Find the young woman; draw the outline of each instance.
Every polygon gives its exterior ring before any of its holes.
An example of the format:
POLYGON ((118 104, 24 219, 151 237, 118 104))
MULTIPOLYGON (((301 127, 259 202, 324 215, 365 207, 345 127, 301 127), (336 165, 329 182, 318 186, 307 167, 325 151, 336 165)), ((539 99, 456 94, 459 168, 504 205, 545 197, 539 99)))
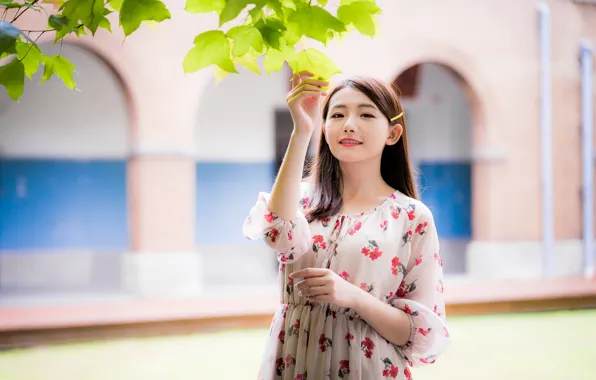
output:
POLYGON ((410 366, 429 364, 448 346, 450 339, 446 328, 441 263, 437 234, 431 211, 418 200, 408 157, 405 118, 397 95, 391 88, 376 80, 357 78, 343 81, 328 96, 325 90, 328 83, 313 79, 310 73, 295 74, 287 100, 294 122, 294 130, 271 195, 261 192, 242 228, 248 239, 263 237, 266 243, 276 251, 280 265, 281 305, 272 322, 269 341, 261 366, 258 379, 306 380, 343 379, 357 380, 390 379, 411 379, 410 366), (308 179, 302 180, 303 167, 308 144, 318 124, 323 127, 319 150, 308 179), (321 102, 326 96, 326 101, 321 114, 321 102))

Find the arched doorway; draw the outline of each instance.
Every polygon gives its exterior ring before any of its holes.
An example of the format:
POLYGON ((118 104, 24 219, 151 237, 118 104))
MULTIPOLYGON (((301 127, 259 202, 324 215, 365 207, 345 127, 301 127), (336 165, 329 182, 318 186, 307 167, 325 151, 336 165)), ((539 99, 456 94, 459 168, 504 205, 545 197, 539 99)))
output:
POLYGON ((419 192, 421 199, 433 212, 440 238, 445 273, 455 274, 466 273, 466 247, 472 236, 472 124, 471 105, 464 90, 467 85, 461 76, 447 66, 435 63, 419 63, 404 71, 396 78, 395 83, 400 90, 407 122, 410 156, 414 167, 417 172, 419 192))
POLYGON ((83 46, 66 43, 62 45, 40 45, 46 55, 64 55, 76 66, 75 78, 78 90, 67 89, 57 75, 40 85, 43 69, 39 70, 31 81, 27 80, 23 96, 17 103, 7 99, 4 91, 0 91, 0 164, 2 169, 0 176, 0 232, 1 288, 11 290, 43 291, 54 290, 117 289, 120 285, 119 267, 121 254, 129 249, 128 203, 127 194, 127 162, 130 150, 130 127, 128 100, 120 78, 105 61, 83 46))

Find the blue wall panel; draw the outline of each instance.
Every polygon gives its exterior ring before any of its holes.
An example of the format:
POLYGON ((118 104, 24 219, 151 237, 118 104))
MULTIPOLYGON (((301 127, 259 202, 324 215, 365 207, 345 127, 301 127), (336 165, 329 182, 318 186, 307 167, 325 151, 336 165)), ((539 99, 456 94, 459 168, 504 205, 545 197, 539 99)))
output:
POLYGON ((126 177, 126 161, 88 161, 9 159, 0 159, 0 250, 22 251, 29 250, 53 250, 86 249, 97 251, 106 250, 124 250, 129 248, 129 234, 126 177))
POLYGON ((197 164, 197 222, 196 241, 198 245, 208 244, 212 245, 223 244, 251 244, 242 234, 241 227, 252 206, 255 202, 260 191, 269 192, 272 186, 274 177, 274 166, 273 162, 261 163, 211 163, 206 162, 197 164))
POLYGON ((419 164, 420 176, 419 180, 421 199, 432 211, 440 238, 466 239, 471 237, 471 163, 463 162, 423 162, 419 164))

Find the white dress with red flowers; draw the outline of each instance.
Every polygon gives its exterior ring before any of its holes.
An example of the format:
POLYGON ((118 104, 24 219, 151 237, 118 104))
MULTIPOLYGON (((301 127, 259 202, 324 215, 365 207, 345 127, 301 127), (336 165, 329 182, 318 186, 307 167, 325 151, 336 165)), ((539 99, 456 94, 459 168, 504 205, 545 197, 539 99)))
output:
POLYGON ((412 379, 409 367, 433 363, 436 357, 451 343, 445 323, 445 307, 443 293, 443 273, 436 230, 431 212, 424 204, 397 191, 370 212, 354 215, 339 214, 333 217, 308 223, 303 213, 309 205, 310 184, 302 183, 302 196, 294 219, 289 221, 281 220, 268 209, 269 194, 260 193, 257 201, 243 225, 243 233, 250 239, 262 238, 276 253, 280 266, 281 304, 272 321, 267 349, 264 354, 258 379, 310 380, 339 379, 361 380, 384 379, 412 379), (297 270, 311 267, 329 268, 351 283, 356 285, 383 301, 406 312, 411 320, 410 339, 404 347, 394 345, 381 336, 352 310, 325 303, 311 302, 295 293, 289 274, 297 270))

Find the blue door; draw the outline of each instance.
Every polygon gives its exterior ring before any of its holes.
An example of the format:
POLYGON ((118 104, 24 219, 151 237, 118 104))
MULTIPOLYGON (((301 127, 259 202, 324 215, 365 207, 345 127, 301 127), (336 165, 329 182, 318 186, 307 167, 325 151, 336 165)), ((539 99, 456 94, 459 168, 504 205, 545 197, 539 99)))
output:
POLYGON ((471 238, 471 166, 469 162, 420 162, 419 167, 420 172, 419 182, 420 198, 432 211, 439 235, 442 239, 465 240, 471 238))

